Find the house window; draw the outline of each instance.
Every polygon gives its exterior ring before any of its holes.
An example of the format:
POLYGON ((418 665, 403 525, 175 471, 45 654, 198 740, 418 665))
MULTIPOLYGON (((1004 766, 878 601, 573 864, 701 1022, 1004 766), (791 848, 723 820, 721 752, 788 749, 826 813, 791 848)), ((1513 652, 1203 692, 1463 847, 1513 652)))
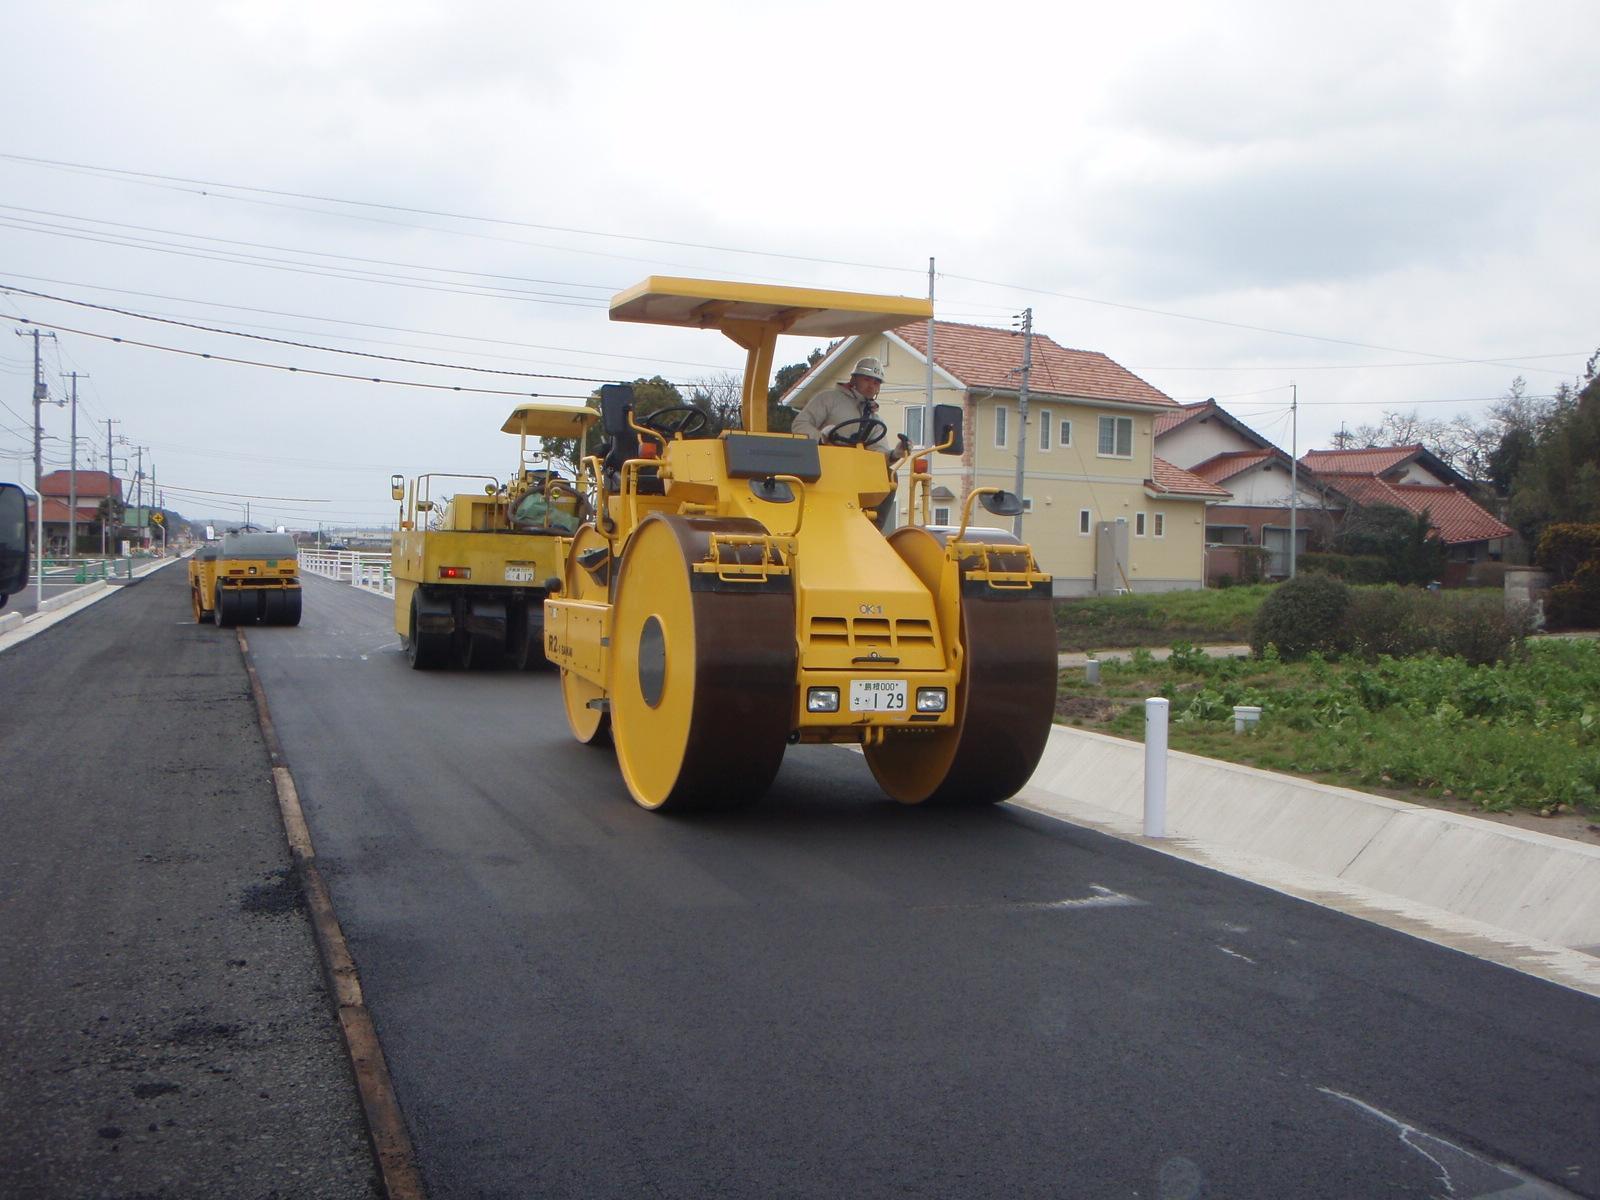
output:
POLYGON ((925 405, 907 405, 904 410, 905 415, 903 431, 914 447, 921 447, 924 443, 924 427, 925 405))
POLYGON ((1060 421, 1057 442, 1061 447, 1066 448, 1072 446, 1072 424, 1070 420, 1064 419, 1060 421))
POLYGON ((1079 515, 1078 532, 1082 535, 1088 535, 1091 531, 1091 521, 1092 517, 1091 510, 1087 509, 1081 509, 1079 515))
POLYGON ((1146 534, 1147 518, 1147 514, 1143 512, 1139 512, 1135 514, 1134 529, 1134 536, 1143 538, 1146 534))
POLYGON ((1152 531, 1155 538, 1164 538, 1164 513, 1156 511, 1153 515, 1153 526, 1152 531))
POLYGON ((937 526, 948 526, 950 523, 950 509, 946 506, 934 507, 932 511, 933 520, 933 524, 937 526))
POLYGON ((1026 515, 1033 511, 1033 502, 1031 497, 1024 497, 1022 500, 1023 511, 1026 515))
POLYGON ((1040 413, 1039 430, 1040 437, 1039 450, 1044 451, 1050 451, 1052 444, 1053 418, 1052 410, 1042 409, 1040 413))
POLYGON ((1132 458, 1132 417, 1099 417, 1098 455, 1104 457, 1132 458))
POLYGON ((1004 448, 1007 443, 1007 427, 1008 409, 1002 405, 997 405, 995 411, 995 447, 1004 448))

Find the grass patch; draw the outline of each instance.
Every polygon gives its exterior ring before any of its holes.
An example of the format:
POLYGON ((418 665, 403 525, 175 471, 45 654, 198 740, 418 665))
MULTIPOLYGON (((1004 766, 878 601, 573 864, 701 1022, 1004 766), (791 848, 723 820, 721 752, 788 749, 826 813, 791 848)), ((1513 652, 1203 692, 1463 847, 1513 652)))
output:
POLYGON ((1515 662, 1473 667, 1461 659, 1434 657, 1333 662, 1316 655, 1293 665, 1269 659, 1211 660, 1186 645, 1175 646, 1171 660, 1156 664, 1147 653, 1136 653, 1131 663, 1103 662, 1101 686, 1086 686, 1081 670, 1063 671, 1058 696, 1058 721, 1139 740, 1143 737, 1142 699, 1158 694, 1171 700, 1170 744, 1173 749, 1412 798, 1463 802, 1487 811, 1580 812, 1600 816, 1600 645, 1593 641, 1540 640, 1515 662), (1232 707, 1237 704, 1260 705, 1264 711, 1257 733, 1233 735, 1232 707))
POLYGON ((1159 593, 1058 599, 1054 605, 1059 647, 1065 652, 1146 646, 1168 646, 1179 640, 1200 643, 1248 643, 1251 625, 1257 609, 1273 587, 1262 584, 1221 589, 1209 588, 1159 593))

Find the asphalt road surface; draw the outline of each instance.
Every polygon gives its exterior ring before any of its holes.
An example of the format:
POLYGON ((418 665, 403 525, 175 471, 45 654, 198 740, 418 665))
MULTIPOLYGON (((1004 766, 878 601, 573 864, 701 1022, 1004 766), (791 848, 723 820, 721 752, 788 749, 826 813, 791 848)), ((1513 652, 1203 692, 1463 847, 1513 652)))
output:
POLYGON ((160 1198, 372 1197, 374 1172, 355 1091, 290 863, 242 658, 233 633, 191 621, 184 569, 172 566, 126 588, 0 655, 0 1198, 160 1198))
POLYGON ((310 578, 301 627, 253 630, 249 638, 433 1197, 473 1196, 1428 1197, 1600 1195, 1600 1004, 1589 997, 1010 806, 964 813, 902 809, 880 796, 860 755, 833 747, 792 748, 771 795, 747 812, 682 819, 649 814, 630 802, 610 752, 571 741, 551 675, 412 673, 397 648, 387 600, 310 578))

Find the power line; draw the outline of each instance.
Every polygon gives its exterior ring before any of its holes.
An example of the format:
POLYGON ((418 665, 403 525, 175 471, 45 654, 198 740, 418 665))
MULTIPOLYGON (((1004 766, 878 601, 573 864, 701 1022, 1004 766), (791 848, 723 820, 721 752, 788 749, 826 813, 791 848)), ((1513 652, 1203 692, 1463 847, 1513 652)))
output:
POLYGON ((605 308, 605 304, 588 302, 587 298, 545 299, 518 289, 438 286, 441 281, 428 282, 402 277, 386 277, 377 271, 359 274, 305 264, 287 263, 266 259, 262 256, 212 254, 193 248, 163 246, 157 243, 139 244, 149 239, 125 239, 82 232, 64 232, 30 226, 42 223, 21 224, 0 218, 0 227, 101 244, 203 260, 313 276, 443 293, 585 309, 605 308))
POLYGON ((93 290, 187 304, 368 329, 535 350, 551 350, 603 358, 609 358, 715 369, 723 369, 725 365, 688 360, 675 360, 643 355, 633 355, 490 338, 395 326, 279 310, 267 309, 186 297, 12 273, 11 278, 93 290))
MULTIPOLYGON (((511 227, 615 239, 651 244, 865 269, 923 274, 922 268, 884 265, 719 245, 493 217, 277 189, 106 167, 11 154, 0 154, 0 159, 32 165, 76 170, 188 186, 176 190, 188 190, 193 187, 224 188, 234 191, 344 205, 511 227)), ((214 193, 198 192, 206 197, 214 193)))
POLYGON ((449 391, 458 393, 525 397, 536 399, 588 399, 586 394, 527 393, 500 389, 488 389, 371 377, 284 364, 264 362, 184 349, 84 330, 53 323, 23 320, 19 318, 4 318, 19 324, 24 323, 119 344, 160 351, 206 360, 314 376, 432 390, 449 391))
POLYGON ((215 327, 57 296, 0 283, 0 288, 36 298, 198 331, 248 339, 289 347, 397 363, 512 377, 553 379, 563 381, 599 383, 609 382, 609 377, 583 377, 535 372, 513 371, 379 354, 361 351, 329 347, 215 327))
MULTIPOLYGON (((87 223, 187 239, 191 241, 212 242, 230 246, 237 246, 382 266, 399 267, 442 274, 466 275, 479 278, 562 287, 575 287, 614 293, 622 289, 616 284, 597 284, 543 279, 365 257, 190 233, 78 215, 0 204, 1 210, 87 223)), ((552 293, 533 293, 545 296, 552 293)))

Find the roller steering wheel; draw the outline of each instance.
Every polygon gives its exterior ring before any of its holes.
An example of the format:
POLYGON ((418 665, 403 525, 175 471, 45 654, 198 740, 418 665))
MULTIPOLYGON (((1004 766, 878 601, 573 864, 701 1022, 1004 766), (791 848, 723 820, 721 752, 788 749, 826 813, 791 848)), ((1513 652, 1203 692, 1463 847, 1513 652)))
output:
POLYGON ((829 430, 824 439, 827 444, 843 446, 867 446, 887 435, 887 426, 883 421, 874 417, 860 417, 837 423, 829 430), (853 433, 841 434, 840 431, 856 427, 853 433))
POLYGON ((679 435, 686 437, 702 432, 708 424, 707 414, 702 410, 690 404, 661 408, 637 419, 638 424, 670 439, 679 435))

